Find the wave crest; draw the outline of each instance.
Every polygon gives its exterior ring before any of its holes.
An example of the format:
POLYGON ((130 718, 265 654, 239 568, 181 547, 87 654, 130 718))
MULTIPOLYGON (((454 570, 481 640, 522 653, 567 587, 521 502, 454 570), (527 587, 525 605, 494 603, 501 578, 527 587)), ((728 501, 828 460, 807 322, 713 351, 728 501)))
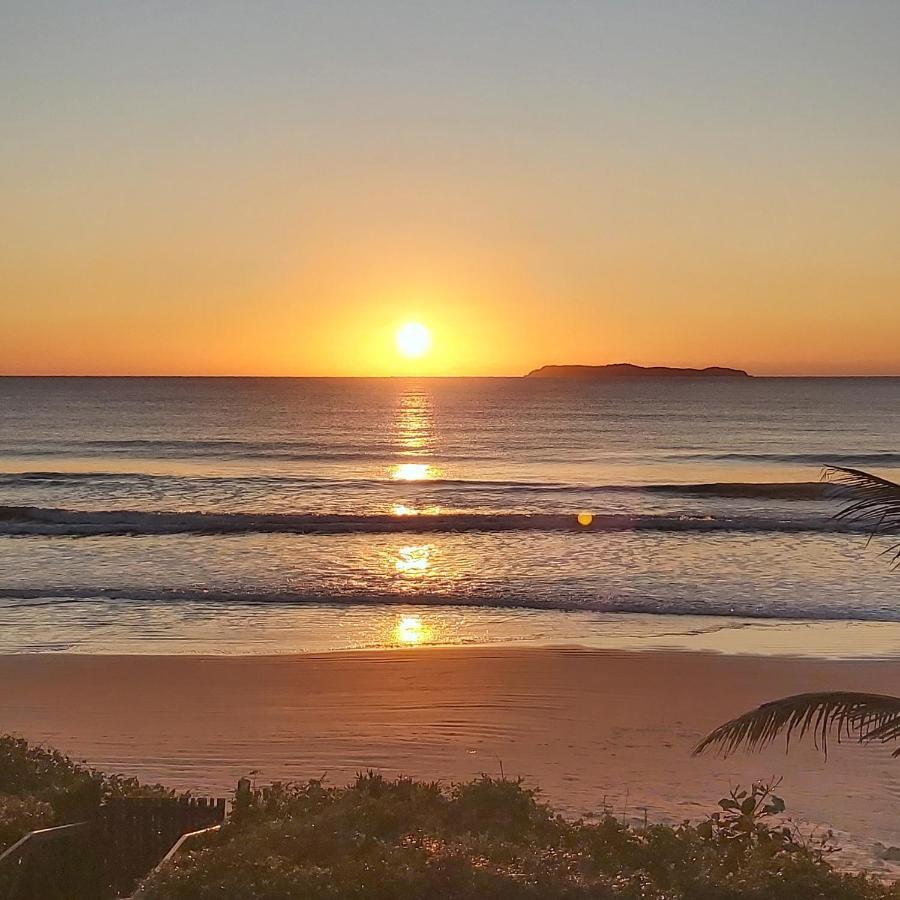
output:
MULTIPOLYGON (((530 493, 636 493, 733 499, 810 500, 825 500, 833 493, 833 486, 823 482, 729 482, 642 484, 595 484, 510 480, 434 478, 421 481, 404 482, 404 490, 410 491, 419 489, 430 491, 445 489, 472 491, 501 489, 513 494, 530 493)), ((257 475, 217 476, 175 476, 144 473, 31 471, 0 474, 0 486, 17 487, 119 482, 145 484, 172 482, 287 485, 294 486, 350 486, 362 488, 382 487, 388 483, 385 479, 356 478, 343 480, 310 476, 275 476, 257 475)))
POLYGON ((653 531, 706 533, 727 531, 786 533, 819 532, 859 532, 860 526, 825 516, 785 517, 743 515, 595 514, 587 524, 580 522, 577 514, 462 513, 404 516, 391 515, 164 512, 125 510, 86 511, 24 506, 0 506, 0 534, 19 536, 46 535, 146 535, 272 533, 295 534, 504 532, 538 531, 589 532, 653 531))
POLYGON ((407 606, 412 602, 420 606, 610 613, 681 617, 686 616, 749 620, 814 621, 900 622, 900 611, 888 606, 865 607, 858 604, 834 607, 813 602, 767 605, 746 601, 654 597, 650 595, 569 596, 555 592, 538 597, 500 591, 459 593, 418 591, 414 594, 366 589, 275 589, 264 587, 248 590, 213 587, 148 588, 135 586, 75 585, 66 587, 0 588, 0 606, 26 604, 37 605, 103 601, 147 603, 193 603, 231 605, 252 605, 407 606))

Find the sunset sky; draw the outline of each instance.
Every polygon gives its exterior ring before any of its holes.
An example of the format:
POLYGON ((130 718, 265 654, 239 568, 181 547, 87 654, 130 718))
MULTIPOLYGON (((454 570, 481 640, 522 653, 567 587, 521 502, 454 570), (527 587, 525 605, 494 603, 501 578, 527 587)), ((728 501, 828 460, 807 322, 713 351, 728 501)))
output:
POLYGON ((0 6, 0 373, 345 375, 412 374, 520 374, 548 362, 740 366, 760 374, 900 374, 900 2, 771 2, 605 2, 601 0, 434 2, 21 2, 0 6), (429 326, 430 351, 408 359, 397 353, 395 331, 410 320, 429 326))

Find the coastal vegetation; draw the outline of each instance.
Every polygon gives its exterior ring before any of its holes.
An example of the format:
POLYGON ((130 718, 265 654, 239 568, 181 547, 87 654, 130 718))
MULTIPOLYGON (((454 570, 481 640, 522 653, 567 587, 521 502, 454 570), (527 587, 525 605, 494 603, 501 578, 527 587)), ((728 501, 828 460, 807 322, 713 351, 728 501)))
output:
POLYGON ((30 744, 22 738, 3 734, 0 738, 0 853, 30 830, 79 821, 92 817, 102 803, 118 798, 165 798, 174 795, 162 786, 141 784, 137 779, 108 774, 76 762, 57 750, 30 744))
POLYGON ((0 897, 4 900, 100 900, 129 894, 139 878, 144 877, 183 829, 177 816, 191 799, 157 785, 144 785, 136 779, 109 774, 74 761, 57 750, 31 744, 18 736, 0 735, 0 897), (29 832, 52 828, 54 836, 46 840, 35 839, 16 846, 29 832))
POLYGON ((155 900, 201 900, 223 897, 260 900, 414 900, 436 897, 458 900, 567 900, 619 898, 654 900, 793 900, 799 897, 835 900, 887 900, 900 894, 870 877, 838 873, 828 862, 829 843, 806 840, 781 818, 785 805, 766 784, 734 791, 720 802, 718 811, 695 825, 626 824, 607 809, 597 817, 573 822, 562 818, 519 781, 486 777, 451 787, 366 773, 346 787, 329 787, 321 781, 275 785, 261 791, 238 790, 232 817, 220 831, 151 876, 141 896, 155 900))
MULTIPOLYGON (((252 900, 416 900, 433 897, 461 900, 639 900, 794 900, 799 897, 827 900, 900 900, 900 889, 869 876, 839 872, 830 864, 831 836, 807 836, 784 817, 785 804, 769 783, 734 789, 703 820, 672 825, 627 821, 608 808, 573 822, 562 817, 520 780, 485 777, 452 786, 403 778, 390 780, 372 772, 359 775, 349 786, 329 786, 322 779, 253 789, 245 778, 239 783, 229 817, 219 830, 206 833, 146 877, 137 895, 146 900, 252 900)), ((11 844, 30 829, 92 816, 100 804, 125 796, 172 798, 165 789, 105 774, 79 764, 60 753, 8 736, 0 738, 0 817, 3 847, 11 844)), ((93 865, 90 855, 72 862, 56 855, 47 862, 70 877, 93 865)), ((49 872, 52 898, 70 898, 65 881, 49 872)), ((113 897, 100 883, 89 897, 113 897)))

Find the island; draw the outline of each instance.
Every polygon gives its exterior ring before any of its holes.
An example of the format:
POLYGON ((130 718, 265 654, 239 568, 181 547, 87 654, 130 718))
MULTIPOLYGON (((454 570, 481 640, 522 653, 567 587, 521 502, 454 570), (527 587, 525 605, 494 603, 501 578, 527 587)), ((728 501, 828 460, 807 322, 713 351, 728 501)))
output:
POLYGON ((754 377, 744 370, 715 366, 700 369, 659 366, 646 367, 627 363, 605 365, 545 365, 528 373, 525 377, 532 378, 601 379, 607 378, 655 377, 685 377, 696 378, 719 377, 746 378, 754 377))

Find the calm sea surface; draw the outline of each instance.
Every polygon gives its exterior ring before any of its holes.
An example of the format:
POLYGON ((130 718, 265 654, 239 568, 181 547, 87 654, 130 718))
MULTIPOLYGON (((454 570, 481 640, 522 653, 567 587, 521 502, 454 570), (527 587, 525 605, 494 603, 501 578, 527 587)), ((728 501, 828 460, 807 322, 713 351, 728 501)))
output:
POLYGON ((373 380, 285 379, 0 379, 0 650, 75 650, 86 652, 278 652, 419 643, 514 640, 611 646, 728 646, 735 633, 748 629, 784 651, 887 653, 900 645, 899 579, 860 531, 834 520, 837 502, 819 480, 824 465, 846 465, 900 478, 900 379, 753 379, 574 382, 517 379, 373 380))

